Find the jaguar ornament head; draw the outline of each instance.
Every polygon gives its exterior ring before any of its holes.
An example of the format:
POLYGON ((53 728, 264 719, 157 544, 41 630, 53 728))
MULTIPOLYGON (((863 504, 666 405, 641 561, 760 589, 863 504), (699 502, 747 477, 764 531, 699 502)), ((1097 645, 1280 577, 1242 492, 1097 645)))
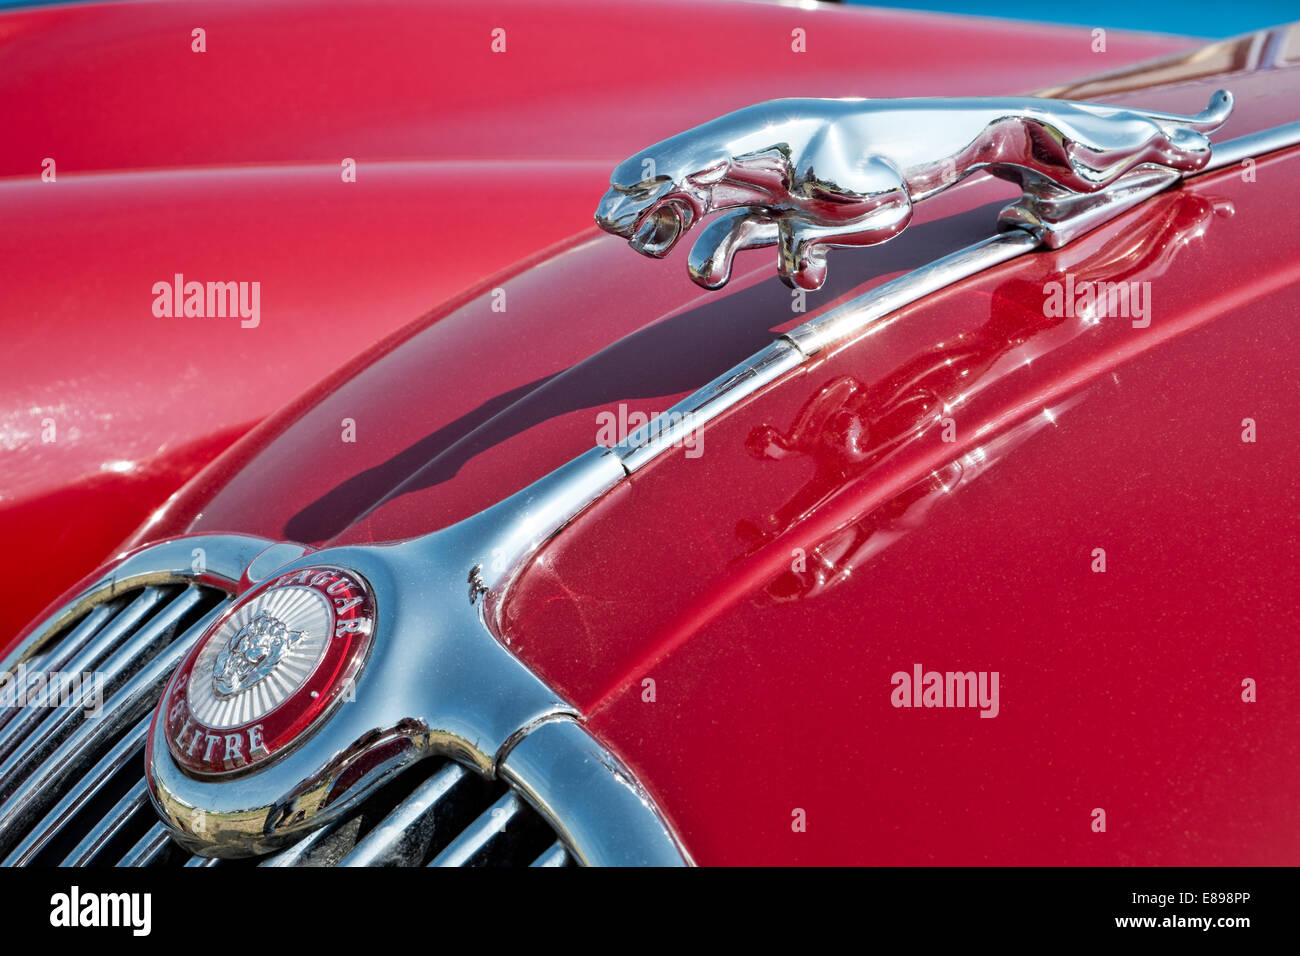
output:
POLYGON ((611 185, 600 203, 595 217, 598 224, 607 231, 625 238, 636 251, 654 258, 665 257, 695 223, 714 208, 713 187, 725 177, 730 165, 727 157, 719 152, 700 169, 682 167, 668 172, 658 172, 660 159, 632 157, 617 167, 611 177, 611 185))

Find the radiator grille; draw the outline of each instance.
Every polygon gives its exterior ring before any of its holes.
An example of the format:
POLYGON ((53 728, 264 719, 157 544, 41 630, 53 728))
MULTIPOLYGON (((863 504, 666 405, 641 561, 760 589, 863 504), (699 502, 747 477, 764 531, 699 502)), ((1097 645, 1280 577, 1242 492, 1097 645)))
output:
POLYGON ((511 866, 565 866, 573 860, 548 823, 504 782, 489 780, 453 761, 432 758, 409 768, 368 797, 353 813, 276 854, 258 859, 220 862, 190 855, 171 839, 149 801, 144 782, 144 743, 151 715, 171 672, 232 599, 224 590, 192 583, 139 587, 94 604, 14 666, 5 707, 0 707, 0 859, 6 865, 184 866, 352 866, 356 865, 511 866), (20 676, 31 691, 22 700, 14 696, 20 676), (94 713, 81 704, 94 705, 96 688, 102 690, 102 706, 94 713))

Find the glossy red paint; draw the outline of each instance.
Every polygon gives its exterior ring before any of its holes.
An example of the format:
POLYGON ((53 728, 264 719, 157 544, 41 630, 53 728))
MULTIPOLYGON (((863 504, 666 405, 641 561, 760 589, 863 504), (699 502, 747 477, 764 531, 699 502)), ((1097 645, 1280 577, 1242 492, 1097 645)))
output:
MULTIPOLYGON (((589 726, 624 758, 659 799, 699 862, 1284 863, 1298 859, 1295 672, 1288 663, 1297 580, 1293 466, 1300 444, 1282 424, 1300 383, 1292 363, 1300 254, 1296 195, 1264 185, 1294 179, 1300 158, 1295 151, 1259 162, 1249 182, 1235 169, 1197 179, 1062 251, 1011 263, 910 308, 855 345, 809 365, 702 432, 702 455, 678 451, 597 504, 540 555, 503 610, 508 645, 587 713, 589 726), (999 672, 999 712, 891 707, 892 674, 923 669, 999 672), (1150 321, 1045 314, 1045 288, 1064 281, 1149 283, 1150 321), (1241 441, 1243 418, 1275 425, 1255 444, 1241 441), (1242 703, 1244 678, 1271 687, 1267 702, 1242 703), (1107 834, 1091 832, 1094 808, 1108 813, 1107 834), (791 832, 794 810, 808 813, 808 832, 791 832), (1106 573, 1092 572, 1097 547, 1106 549, 1106 573), (946 416, 956 423, 956 442, 942 441, 946 416)), ((494 315, 489 294, 475 296, 332 390, 265 443, 248 440, 230 474, 195 484, 159 529, 228 530, 340 541, 386 540, 421 533, 479 509, 593 443, 601 411, 656 411, 802 318, 760 254, 724 296, 699 293, 674 261, 647 262, 605 236, 576 246, 505 282, 511 311, 494 315), (341 454, 323 454, 320 437, 347 408, 373 436, 341 454), (508 362, 493 360, 508 331, 533 346, 508 362), (292 464, 311 450, 326 467, 304 476, 292 464), (600 328, 571 321, 603 304, 600 328), (263 488, 292 487, 268 503, 263 488)), ((932 201, 921 222, 887 247, 839 254, 820 308, 987 232, 1002 185, 977 182, 932 201)), ((1277 90, 1293 73, 1235 78, 1240 108, 1228 136, 1286 120, 1277 90)), ((1181 111, 1205 99, 1212 81, 1126 98, 1181 111)))
MULTIPOLYGON (((783 862, 1008 863, 1293 863, 1300 859, 1296 673, 1291 658, 1297 580, 1294 472, 1300 441, 1286 423, 1300 383, 1293 361, 1300 296, 1300 197, 1286 187, 1300 172, 1296 150, 1259 162, 1249 183, 1235 169, 1197 179, 1063 250, 1013 262, 909 308, 854 344, 808 365, 705 430, 698 458, 680 449, 598 503, 540 554, 503 609, 507 644, 586 713, 589 727, 636 770, 701 863, 783 862), (999 672, 999 711, 891 707, 892 675, 923 670, 999 672), (1151 323, 1045 311, 1047 285, 1069 280, 1139 283, 1151 323), (1242 703, 1244 678, 1259 682, 1259 702, 1242 703), (1092 832, 1094 808, 1107 811, 1107 833, 1092 832), (1257 423, 1258 442, 1241 441, 1244 418, 1257 423), (1106 572, 1094 573, 1095 548, 1106 549, 1106 572), (792 831, 794 811, 806 812, 807 832, 792 831)), ((581 236, 438 309, 263 423, 197 477, 134 540, 192 531, 243 531, 312 542, 379 541, 423 533, 479 510, 593 444, 602 412, 658 411, 800 320, 764 255, 747 256, 726 294, 703 294, 686 279, 680 258, 646 262, 614 238, 581 236), (357 422, 357 443, 338 442, 341 418, 357 422), (507 312, 492 311, 495 287, 507 290, 507 312)), ((914 227, 887 247, 835 253, 829 288, 808 300, 811 314, 987 233, 1004 185, 974 181, 927 203, 914 227)), ((1293 119, 1294 66, 1105 98, 1188 112, 1222 82, 1239 96, 1226 137, 1293 119)), ((637 130, 625 153, 658 136, 637 130)))
MULTIPOLYGON (((802 10, 765 5, 642 3, 616 5, 501 3, 485 8, 386 2, 222 2, 77 4, 0 13, 7 145, 0 158, 6 375, 0 385, 0 443, 6 450, 0 494, 1 575, 30 582, 0 608, 0 640, 13 635, 72 580, 88 572, 180 485, 247 429, 366 348, 474 284, 589 226, 591 208, 611 164, 634 148, 722 111, 799 86, 809 95, 1009 91, 1086 72, 1099 64, 1084 31, 866 11, 802 10), (192 280, 260 282, 261 322, 241 329, 239 320, 157 318, 152 286, 179 273, 192 280), (593 51, 642 49, 647 16, 687 17, 697 28, 677 38, 672 66, 648 83, 642 70, 615 70, 593 51), (812 32, 807 55, 789 53, 789 31, 796 22, 812 32), (1012 63, 987 55, 994 37, 1021 50, 1012 63), (491 29, 508 25, 507 54, 490 53, 491 29), (357 182, 342 183, 343 158, 359 162, 357 182), (195 28, 205 29, 205 53, 192 51, 195 28), (46 159, 54 160, 55 181, 41 181, 46 159)), ((1109 38, 1107 65, 1187 47, 1187 39, 1118 34, 1109 38)))
MULTIPOLYGON (((366 166, 355 186, 341 185, 337 166, 72 175, 53 183, 0 181, 10 227, 0 238, 12 277, 6 284, 10 370, 0 388, 0 406, 8 449, 0 517, 8 543, 0 573, 35 577, 33 589, 0 613, 0 633, 12 634, 74 578, 94 567, 186 479, 267 414, 373 343, 485 275, 560 238, 564 229, 538 220, 511 234, 494 227, 465 231, 484 250, 463 274, 439 262, 446 245, 436 223, 448 216, 472 222, 480 206, 459 187, 471 168, 457 162, 366 166), (172 284, 178 272, 190 280, 259 282, 259 324, 245 329, 241 318, 160 318, 154 315, 154 283, 172 284), (95 502, 69 510, 64 500, 86 485, 95 491, 95 502)), ((539 195, 562 206, 585 202, 594 170, 579 164, 546 165, 539 195)))
POLYGON ((198 2, 117 2, 11 12, 0 21, 0 42, 24 61, 6 74, 10 143, 0 163, 4 175, 35 176, 45 156, 63 157, 59 168, 75 171, 320 162, 335 165, 343 155, 366 161, 401 159, 542 160, 616 157, 725 111, 781 95, 884 96, 1013 92, 1196 46, 1190 38, 1111 32, 1104 55, 1095 53, 1090 29, 876 10, 690 0, 640 0, 608 5, 579 0, 412 4, 397 0, 202 0, 198 2), (656 24, 673 24, 671 50, 656 47, 650 38, 656 24), (806 53, 792 52, 792 29, 806 31, 806 53), (195 28, 205 29, 205 53, 192 53, 195 28), (505 52, 493 53, 494 30, 504 30, 505 52))
MULTIPOLYGON (((592 729, 615 745, 666 804, 693 852, 709 862, 842 862, 979 864, 1292 864, 1299 860, 1296 673, 1292 660, 1296 588, 1294 467, 1300 444, 1288 428, 1255 445, 1242 442, 1244 420, 1281 423, 1300 386, 1295 364, 1299 234, 1263 236, 1270 214, 1292 209, 1230 172, 1153 207, 1171 262, 1141 260, 1114 271, 1102 241, 1014 266, 939 298, 755 402, 708 433, 704 479, 679 455, 596 509, 543 556, 508 610, 510 646, 584 706, 592 729), (1043 287, 1065 274, 1151 284, 1152 323, 1043 317, 1043 287), (1000 713, 987 720, 974 709, 895 709, 892 676, 914 669, 1000 674, 1000 713), (1244 283, 1206 288, 1233 246, 1258 248, 1244 283), (771 449, 826 398, 825 422, 784 456, 771 449), (1273 688, 1266 706, 1242 702, 1245 678, 1273 688), (1091 832, 1094 808, 1109 815, 1106 834, 1091 832), (791 832, 794 809, 807 812, 807 833, 791 832), (942 442, 944 416, 955 421, 956 444, 942 442), (1094 573, 1099 548, 1105 549, 1106 573, 1094 573)), ((1292 177, 1300 157, 1265 165, 1269 176, 1292 177)))

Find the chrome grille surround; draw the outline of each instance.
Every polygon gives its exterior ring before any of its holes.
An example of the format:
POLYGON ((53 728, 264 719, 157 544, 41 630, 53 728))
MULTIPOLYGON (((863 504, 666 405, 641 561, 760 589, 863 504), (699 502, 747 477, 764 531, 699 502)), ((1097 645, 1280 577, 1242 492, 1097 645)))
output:
POLYGON ((307 549, 246 536, 198 535, 152 546, 124 558, 40 624, 0 665, 6 671, 97 669, 106 675, 104 706, 98 719, 68 709, 0 708, 0 865, 234 866, 511 865, 556 866, 593 863, 685 863, 649 800, 624 768, 568 714, 557 712, 520 731, 491 772, 456 752, 399 747, 387 765, 367 767, 367 783, 314 829, 294 832, 285 845, 249 858, 223 859, 190 853, 181 843, 186 837, 160 809, 142 770, 153 711, 171 672, 235 598, 287 562, 307 555, 307 549))

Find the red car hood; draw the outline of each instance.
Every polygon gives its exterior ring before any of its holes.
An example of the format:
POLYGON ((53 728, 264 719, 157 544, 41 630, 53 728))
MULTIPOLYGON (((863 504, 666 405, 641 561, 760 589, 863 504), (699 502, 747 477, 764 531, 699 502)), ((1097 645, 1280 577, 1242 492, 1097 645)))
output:
MULTIPOLYGON (((0 384, 0 445, 7 453, 0 488, 1 573, 31 582, 0 610, 0 639, 9 638, 71 581, 96 566, 180 484, 242 433, 358 353, 489 276, 589 226, 607 169, 634 148, 725 110, 798 88, 807 95, 887 95, 1019 90, 1095 70, 1098 60, 1084 31, 871 11, 807 10, 761 4, 648 2, 619 4, 502 2, 487 8, 389 2, 164 2, 52 6, 0 14, 7 147, 0 156, 6 374, 0 384), (254 329, 235 319, 159 318, 152 310, 155 283, 186 280, 259 282, 261 315, 254 329), (649 24, 690 21, 690 30, 675 31, 671 57, 646 53, 649 24), (812 30, 808 55, 790 52, 790 30, 812 30), (507 27, 505 53, 492 54, 493 29, 507 27), (994 42, 1019 50, 1011 61, 988 54, 994 42), (344 159, 358 163, 355 183, 342 182, 344 159)), ((1128 62, 1190 45, 1188 39, 1117 34, 1109 38, 1106 63, 1128 62)))
MULTIPOLYGON (((917 847, 944 847, 942 862, 1280 863, 1300 854, 1297 681, 1290 661, 1296 589, 1294 475, 1300 440, 1286 422, 1300 382, 1295 369, 1300 197, 1292 188, 1300 163, 1294 151, 1191 181, 1063 250, 1013 261, 907 309, 875 333, 768 388, 595 505, 541 553, 510 596, 503 641, 586 714, 588 725, 640 775, 699 862, 818 861, 919 862, 917 847), (923 670, 998 672, 1002 697, 993 720, 971 710, 916 711, 891 707, 892 674, 923 670), (1150 321, 1044 308, 1047 286, 1101 281, 1137 284, 1150 321), (1255 707, 1242 706, 1243 678, 1271 688, 1255 707), (1096 806, 1116 820, 1103 840, 1088 827, 1096 806), (1259 438, 1242 441, 1248 418, 1259 438)), ((883 248, 836 253, 829 285, 798 314, 762 254, 744 260, 725 294, 700 293, 677 260, 646 262, 613 237, 581 234, 552 254, 512 267, 383 343, 266 421, 192 481, 135 536, 136 544, 185 531, 241 531, 313 543, 385 541, 425 533, 473 513, 706 382, 783 330, 890 277, 989 233, 1004 187, 981 180, 932 200, 908 233, 883 248)), ((1230 42, 1152 73, 1059 92, 1182 112, 1199 110, 1217 85, 1233 89, 1239 110, 1220 137, 1233 137, 1295 118, 1296 66, 1257 53, 1287 46, 1230 42)), ((663 121, 590 131, 620 157, 666 133, 743 103, 791 92, 788 76, 761 64, 740 90, 712 81, 664 97, 663 121)), ((846 59, 800 93, 992 92, 1043 86, 965 67, 959 91, 916 74, 869 90, 849 81, 846 59)), ((784 33, 773 54, 783 57, 798 8, 756 8, 784 33)), ((525 193, 511 215, 550 212, 525 193)), ((486 184, 488 193, 530 184, 505 177, 486 184)), ((642 110, 629 82, 622 111, 642 110)))
MULTIPOLYGON (((587 715, 589 725, 641 775, 701 862, 916 860, 916 847, 946 847, 943 862, 1281 862, 1300 852, 1296 677, 1290 661, 1296 589, 1294 475, 1300 440, 1286 424, 1300 381, 1295 366, 1300 196, 1292 188, 1300 162, 1294 151, 1191 181, 1065 249, 1009 263, 910 308, 876 333, 767 389, 596 505, 545 549, 510 596, 503 640, 587 715), (915 711, 891 707, 891 675, 913 669, 998 672, 1002 695, 993 720, 968 711, 915 711), (1046 309, 1049 283, 1126 282, 1147 300, 1147 321, 1046 309), (1242 680, 1273 683, 1267 707, 1242 705, 1242 680), (1087 825, 1099 805, 1123 820, 1103 842, 1087 825), (795 809, 818 821, 801 834, 789 828, 795 809)), ((253 532, 309 542, 377 542, 424 533, 477 511, 680 397, 801 320, 763 255, 753 254, 725 295, 700 293, 677 262, 644 261, 613 237, 581 237, 545 260, 492 281, 259 429, 195 481, 137 540, 189 530, 253 532)), ((1238 136, 1291 119, 1298 71, 1286 63, 1240 69, 1241 43, 1157 72, 1175 82, 1124 93, 1151 80, 1134 76, 1092 86, 1098 97, 1187 113, 1222 84, 1236 92, 1239 110, 1221 136, 1238 136)), ((838 252, 829 287, 809 300, 811 314, 987 233, 1004 186, 986 180, 931 201, 921 223, 884 248, 838 252)))

